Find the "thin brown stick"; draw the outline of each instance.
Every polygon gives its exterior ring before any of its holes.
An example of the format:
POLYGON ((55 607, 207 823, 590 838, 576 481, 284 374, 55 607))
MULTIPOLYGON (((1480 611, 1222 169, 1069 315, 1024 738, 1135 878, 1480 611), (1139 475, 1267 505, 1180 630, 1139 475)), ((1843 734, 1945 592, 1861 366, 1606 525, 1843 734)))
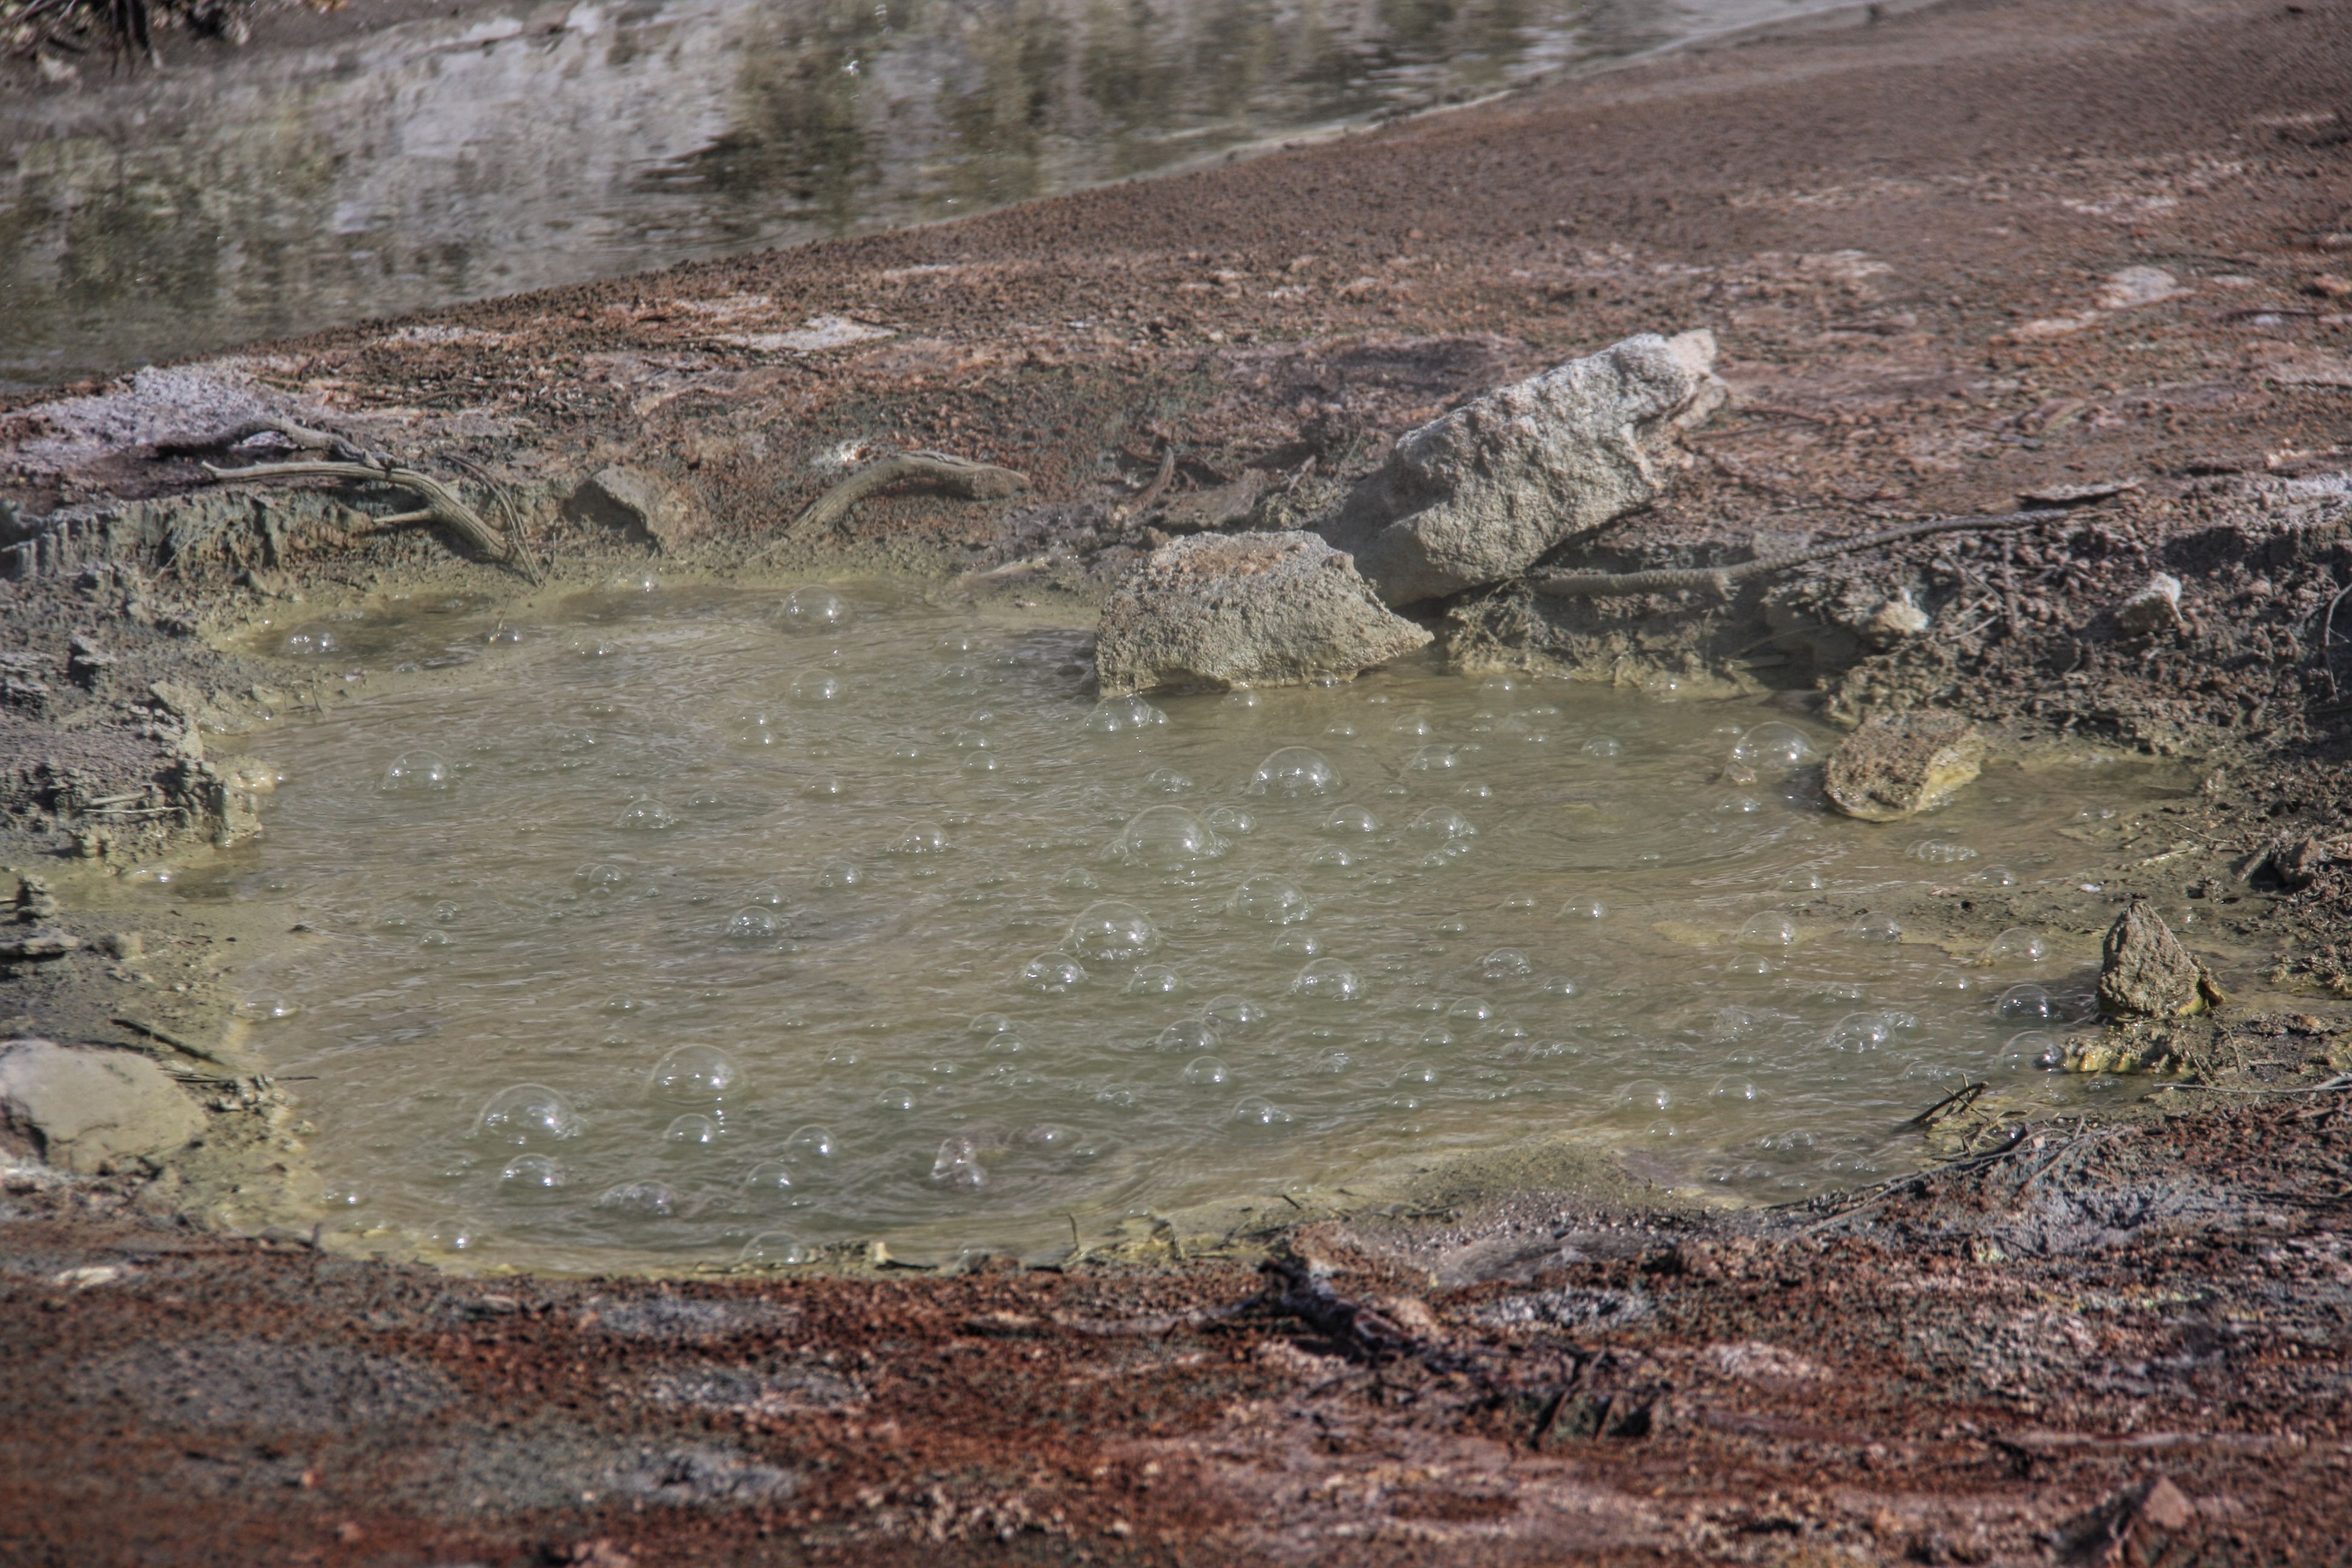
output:
POLYGON ((1725 566, 1622 572, 1586 572, 1558 574, 1531 580, 1535 592, 1553 597, 1614 596, 1709 587, 1727 600, 1733 584, 1745 579, 1828 558, 1940 533, 2025 526, 2060 521, 2073 514, 2053 508, 1998 515, 1936 520, 1725 566))
POLYGON ((156 444, 155 452, 162 458, 225 450, 259 434, 276 434, 302 449, 323 452, 337 461, 369 462, 372 456, 344 437, 273 416, 249 420, 194 440, 156 444))
POLYGON ((812 533, 837 522, 859 500, 892 484, 913 479, 929 479, 955 494, 972 500, 1004 500, 1028 487, 1028 477, 1016 471, 938 452, 917 451, 895 454, 873 463, 843 479, 803 510, 783 532, 783 539, 812 533))
POLYGON ((1147 485, 1111 509, 1110 521, 1120 521, 1145 515, 1165 492, 1171 481, 1175 471, 1177 450, 1174 441, 1164 441, 1155 476, 1147 485))
POLYGON ((368 463, 306 460, 258 465, 238 469, 221 469, 205 463, 205 470, 221 482, 257 482, 318 478, 386 484, 408 490, 424 500, 430 518, 451 529, 479 552, 507 563, 515 563, 513 542, 501 537, 452 490, 431 476, 393 463, 387 458, 379 466, 368 463))

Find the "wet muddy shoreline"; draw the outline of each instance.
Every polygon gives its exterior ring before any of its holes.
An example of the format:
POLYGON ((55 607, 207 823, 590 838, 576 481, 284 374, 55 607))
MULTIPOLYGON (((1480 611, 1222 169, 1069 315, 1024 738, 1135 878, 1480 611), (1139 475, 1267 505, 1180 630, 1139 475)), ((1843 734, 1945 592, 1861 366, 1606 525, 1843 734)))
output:
MULTIPOLYGON (((5 413, 5 865, 47 881, 75 952, 12 963, 0 1002, 7 1033, 114 1048, 174 1068, 210 1120, 197 1153, 77 1177, 19 1163, 5 1179, 8 1544, 28 1561, 197 1561, 232 1539, 255 1554, 319 1561, 1227 1560, 2044 1562, 2326 1559, 2346 1463, 2345 1026, 2342 637, 2327 617, 2347 570, 2347 159, 2335 90, 2352 47, 2333 12, 1984 5, 1703 54, 1229 169, 1064 198, 959 224, 527 297, 307 339, 5 413), (643 573, 759 584, 884 569, 1015 623, 1083 625, 1111 581, 1171 536, 1296 525, 1412 426, 1484 390, 1638 331, 1713 330, 1732 405, 1697 430, 1669 499, 1610 531, 1576 566, 1685 566, 2066 489, 2109 491, 2021 536, 1910 544, 1704 595, 1574 602, 1472 594, 1424 616, 1452 667, 1601 681, 1846 724, 1889 706, 1959 710, 2008 750, 2100 746, 2168 758, 2189 787, 2104 826, 2083 857, 2103 891, 2199 910, 2234 1001, 2215 1016, 2102 1039, 2175 1085, 2134 1116, 1992 1136, 1992 1114, 1925 1131, 1945 1170, 1776 1215, 1660 1210, 1638 1165, 1457 1169, 1369 1213, 1234 1217, 1038 1270, 991 1259, 946 1279, 872 1267, 822 1279, 484 1280, 313 1251, 294 1113, 259 1081, 219 977, 248 936, 197 910, 130 927, 109 882, 268 823, 236 758, 267 754, 269 717, 437 675, 233 652, 254 628, 430 593, 497 603, 643 573), (499 495, 545 586, 390 516, 404 503, 367 490, 222 491, 172 445, 258 415, 304 419, 499 495), (864 454, 926 447, 1023 471, 1026 494, 988 502, 909 489, 873 498, 816 539, 782 528, 864 454), (2179 579, 2179 620, 2135 631, 2117 610, 2156 572, 2179 579), (1924 633, 1886 639, 1873 618, 1899 595, 1926 612, 1924 633)), ((2031 891, 1923 894, 1905 921, 1959 942, 2055 916, 2031 891)))

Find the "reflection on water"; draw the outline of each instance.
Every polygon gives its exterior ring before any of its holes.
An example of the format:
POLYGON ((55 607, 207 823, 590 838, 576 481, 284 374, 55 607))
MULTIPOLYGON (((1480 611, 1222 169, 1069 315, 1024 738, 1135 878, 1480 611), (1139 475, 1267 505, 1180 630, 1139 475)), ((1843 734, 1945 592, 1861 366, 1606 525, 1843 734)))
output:
POLYGON ((1824 0, 584 0, 573 5, 480 5, 317 47, 286 49, 0 107, 0 386, 37 384, 382 314, 960 214, 1181 164, 1273 135, 1472 98, 1585 58, 1617 56, 1818 7, 1824 0))
POLYGON ((767 1260, 883 1237, 900 1257, 951 1258, 966 1245, 1040 1254, 1215 1202, 1377 1201, 1416 1168, 1546 1133, 1627 1152, 1662 1188, 1783 1201, 1907 1169, 1925 1147, 1905 1120, 1969 1081, 2046 1110, 2127 1094, 2123 1084, 2045 1070, 2066 1021, 2084 1016, 2108 895, 2083 888, 2084 826, 2157 785, 2151 769, 2002 763, 1928 822, 1878 826, 1826 813, 1810 733, 1747 703, 1658 702, 1595 688, 1388 669, 1342 688, 1094 702, 1078 632, 1013 628, 867 584, 780 594, 630 583, 520 622, 457 601, 268 626, 260 647, 324 672, 443 663, 442 680, 358 699, 259 738, 284 777, 259 842, 131 894, 134 900, 244 902, 259 935, 234 976, 255 1047, 296 1094, 344 1242, 582 1268, 767 1260), (2022 886, 2063 927, 1987 932, 1956 952, 1900 929, 1929 890, 2022 886))

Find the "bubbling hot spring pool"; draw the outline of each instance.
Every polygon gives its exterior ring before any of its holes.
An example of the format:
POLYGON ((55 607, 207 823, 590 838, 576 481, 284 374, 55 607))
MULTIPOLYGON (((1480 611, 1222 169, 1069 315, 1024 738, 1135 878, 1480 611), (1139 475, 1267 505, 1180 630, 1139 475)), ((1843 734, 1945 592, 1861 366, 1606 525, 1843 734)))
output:
POLYGON ((2121 1089, 2047 1070, 2056 1026, 2087 1012, 2095 946, 2021 929, 1956 953, 1889 919, 1929 886, 2066 885, 2080 824, 2156 785, 2144 771, 2074 757, 2032 771, 1998 762, 1950 807, 1914 823, 1868 826, 1826 812, 1811 760, 1834 736, 1757 706, 1399 668, 1332 688, 1096 702, 1082 632, 1029 626, 871 584, 764 592, 646 584, 581 595, 521 623, 466 603, 397 602, 368 616, 266 629, 261 646, 334 681, 359 668, 445 668, 278 727, 260 742, 283 774, 263 840, 176 879, 170 896, 257 901, 304 927, 237 975, 255 1043, 296 1097, 348 1243, 566 1268, 793 1263, 869 1240, 917 1259, 985 1248, 1047 1255, 1213 1205, 1370 1202, 1446 1158, 1564 1139, 1625 1152, 1661 1186, 1765 1203, 1870 1180, 1924 1156, 1907 1119, 1965 1081, 2031 1086, 2047 1101, 2121 1089))

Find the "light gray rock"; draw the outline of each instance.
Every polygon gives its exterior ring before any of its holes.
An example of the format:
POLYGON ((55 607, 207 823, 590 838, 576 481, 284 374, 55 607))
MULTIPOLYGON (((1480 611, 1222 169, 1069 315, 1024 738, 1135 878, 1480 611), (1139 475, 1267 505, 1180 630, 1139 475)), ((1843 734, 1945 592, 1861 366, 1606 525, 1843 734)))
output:
POLYGON ((2227 1000, 2212 975, 2188 952, 2152 906, 2136 895, 2104 939, 2098 998, 2103 1012, 2121 1017, 2174 1017, 2201 1013, 2227 1000))
POLYGON ((1978 775, 1986 747, 1983 736, 1969 721, 1953 713, 1922 710, 1874 715, 1843 741, 1824 764, 1824 793, 1843 815, 1872 821, 1897 820, 1934 807, 1978 775))
POLYGON ((156 1063, 121 1053, 71 1049, 43 1039, 0 1041, 0 1144, 75 1173, 96 1173, 134 1158, 165 1153, 184 1146, 204 1131, 205 1116, 156 1063))
POLYGON ((1361 482, 1318 529, 1337 547, 1354 553, 1358 568, 1391 606, 1416 602, 1517 576, 1548 551, 1658 499, 1678 462, 1673 431, 1714 411, 1727 395, 1713 372, 1713 334, 1700 330, 1669 338, 1646 333, 1519 383, 1497 389, 1401 437, 1382 468, 1361 482))
POLYGON ((1164 687, 1210 689, 1302 683, 1324 678, 1350 676, 1429 644, 1432 634, 1386 609, 1348 558, 1313 533, 1276 532, 1232 535, 1207 534, 1175 541, 1157 551, 1118 584, 1103 609, 1097 642, 1097 677, 1103 696, 1119 696, 1164 687))
POLYGON ((692 532, 693 512, 674 489, 661 479, 635 468, 615 465, 600 469, 579 485, 564 505, 565 515, 611 528, 634 542, 668 550, 676 548, 692 532))
POLYGON ((2178 630, 2184 625, 2180 606, 2183 585, 2179 578, 2168 574, 2157 574, 2116 607, 2116 619, 2125 631, 2135 636, 2178 630))

